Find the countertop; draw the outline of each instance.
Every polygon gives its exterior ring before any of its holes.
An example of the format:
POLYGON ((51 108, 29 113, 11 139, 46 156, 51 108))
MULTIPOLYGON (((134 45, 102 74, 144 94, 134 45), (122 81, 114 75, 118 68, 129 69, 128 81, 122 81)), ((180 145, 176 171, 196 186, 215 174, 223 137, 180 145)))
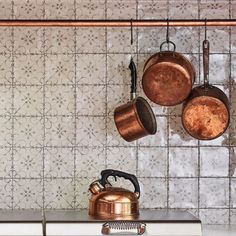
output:
POLYGON ((202 226, 203 230, 203 236, 236 236, 236 225, 204 225, 202 226))

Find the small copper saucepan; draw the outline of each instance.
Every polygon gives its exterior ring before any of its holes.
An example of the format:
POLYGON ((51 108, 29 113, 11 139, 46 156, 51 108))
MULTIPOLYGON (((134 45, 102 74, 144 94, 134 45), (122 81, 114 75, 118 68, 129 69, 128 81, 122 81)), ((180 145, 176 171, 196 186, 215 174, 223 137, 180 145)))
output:
POLYGON ((156 120, 155 116, 149 104, 144 98, 140 97, 136 97, 137 73, 135 64, 131 58, 129 66, 130 71, 131 69, 131 101, 126 104, 120 106, 115 109, 114 114, 114 120, 117 128, 120 134, 125 140, 129 142, 133 141, 150 134, 155 134, 157 129, 156 120))
POLYGON ((176 45, 171 41, 167 40, 160 45, 160 51, 149 58, 144 67, 144 73, 142 79, 142 86, 145 93, 148 98, 155 103, 160 105, 167 106, 173 106, 182 103, 189 95, 191 91, 193 84, 195 80, 195 70, 191 62, 185 57, 181 54, 175 51, 176 45), (163 46, 165 44, 173 46, 173 51, 163 51, 163 46))
POLYGON ((200 140, 209 140, 217 138, 225 132, 229 124, 230 118, 229 105, 229 101, 227 97, 223 91, 216 87, 209 84, 209 41, 204 39, 203 44, 203 58, 204 80, 204 85, 198 86, 193 89, 189 97, 185 102, 183 106, 182 117, 182 122, 183 126, 188 133, 193 137, 200 140))

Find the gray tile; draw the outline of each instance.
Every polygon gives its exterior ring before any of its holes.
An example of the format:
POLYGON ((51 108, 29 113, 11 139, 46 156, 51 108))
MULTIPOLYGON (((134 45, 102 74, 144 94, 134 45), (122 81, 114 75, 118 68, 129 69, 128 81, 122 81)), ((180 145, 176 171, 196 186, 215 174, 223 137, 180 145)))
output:
POLYGON ((216 0, 218 1, 212 0, 200 0, 200 18, 203 19, 208 18, 206 19, 223 18, 228 18, 229 16, 229 1, 227 0, 216 0))
MULTIPOLYGON (((32 53, 36 53, 40 54, 44 52, 44 41, 45 43, 44 37, 44 33, 42 29, 43 28, 34 28, 24 27, 14 28, 14 52, 17 53, 25 53, 27 54, 32 53)), ((7 38, 10 38, 10 34, 9 37, 7 38)))
POLYGON ((76 18, 79 19, 104 19, 105 17, 105 0, 95 0, 97 1, 91 0, 85 0, 87 1, 81 0, 76 0, 76 18))
POLYGON ((107 5, 106 3, 107 11, 107 18, 110 19, 135 19, 136 17, 136 0, 128 0, 130 1, 118 0, 115 1, 111 0, 107 0, 107 5))
POLYGON ((140 200, 139 198, 141 208, 166 208, 167 206, 167 181, 166 179, 152 178, 139 178, 140 187, 141 191, 140 200))
MULTIPOLYGON (((38 18, 43 19, 44 17, 44 10, 43 12, 44 6, 44 1, 42 0, 29 0, 31 1, 25 0, 14 0, 13 8, 14 18, 19 19, 36 19, 38 18)), ((9 17, 11 12, 9 9, 9 17)), ((10 7, 6 8, 7 9, 10 7)))
POLYGON ((105 29, 101 28, 77 28, 76 31, 76 52, 79 53, 104 53, 106 48, 105 41, 105 29))
POLYGON ((90 115, 94 116, 99 115, 105 115, 106 111, 105 106, 106 108, 106 89, 104 85, 99 86, 87 85, 81 85, 77 87, 76 96, 77 96, 76 103, 77 115, 90 115))
POLYGON ((46 28, 45 31, 45 49, 47 53, 71 53, 74 51, 75 45, 75 33, 74 28, 67 28, 63 27, 59 28, 51 27, 53 28, 46 28))
POLYGON ((0 162, 0 178, 11 178, 12 174, 12 150, 9 146, 9 148, 0 148, 0 153, 1 157, 0 162))
POLYGON ((74 208, 75 204, 75 184, 74 179, 46 179, 44 184, 45 186, 45 208, 48 209, 70 209, 74 208))
POLYGON ((70 117, 57 116, 53 117, 48 117, 45 122, 46 131, 45 134, 45 144, 48 146, 70 146, 75 145, 75 133, 76 135, 75 126, 75 117, 70 117))
POLYGON ((194 208, 198 207, 198 184, 197 179, 189 179, 191 178, 186 179, 182 178, 178 179, 172 178, 169 182, 169 204, 170 208, 194 208))
POLYGON ((62 0, 52 0, 54 1, 49 0, 45 0, 45 17, 48 19, 74 19, 75 17, 75 5, 74 0, 60 1, 62 0))
POLYGON ((203 224, 211 224, 215 225, 224 224, 229 224, 229 209, 200 209, 200 218, 203 224))
POLYGON ((160 148, 140 147, 138 150, 138 176, 141 177, 167 177, 167 148, 160 148))
POLYGON ((48 54, 45 59, 45 84, 50 84, 48 85, 55 84, 73 84, 75 81, 75 69, 74 62, 75 60, 74 55, 62 54, 56 54, 54 55, 48 54))
POLYGON ((198 175, 198 148, 170 148, 169 151, 169 176, 172 177, 197 177, 198 175))
POLYGON ((232 208, 236 208, 236 179, 231 179, 231 201, 230 205, 232 208))
POLYGON ((79 54, 77 55, 76 56, 76 64, 77 62, 76 70, 76 74, 77 76, 76 81, 78 85, 83 84, 105 84, 106 78, 106 57, 105 55, 97 54, 79 54))
POLYGON ((193 0, 190 2, 191 1, 181 0, 178 1, 174 0, 169 0, 169 5, 171 6, 169 10, 169 18, 184 19, 197 19, 198 17, 198 0, 193 0))
POLYGON ((136 162, 136 149, 132 147, 109 147, 107 150, 107 161, 106 159, 107 168, 111 169, 115 169, 130 173, 136 174, 136 167, 137 163, 136 162))
POLYGON ((14 144, 18 146, 27 147, 33 147, 31 146, 37 147, 41 147, 43 144, 43 120, 39 117, 14 117, 14 144))
POLYGON ((74 150, 71 148, 45 148, 44 153, 44 166, 45 164, 44 171, 44 176, 47 178, 70 178, 74 177, 75 166, 74 163, 74 150))
MULTIPOLYGON (((76 137, 77 145, 82 146, 101 146, 105 145, 106 137, 106 126, 105 128, 106 121, 104 117, 96 117, 82 116, 76 118, 76 125, 77 123, 76 132, 76 137)), ((71 129, 74 130, 74 128, 71 129)))
POLYGON ((168 6, 168 5, 166 0, 161 0, 157 1, 153 0, 138 0, 138 18, 141 19, 156 19, 157 15, 159 17, 157 18, 163 19, 167 18, 168 6))
POLYGON ((203 208, 208 208, 206 207, 213 208, 227 208, 229 205, 229 179, 227 178, 203 178, 205 179, 200 179, 200 207, 203 208))
POLYGON ((42 209, 43 205, 43 184, 41 179, 14 179, 13 182, 13 208, 16 209, 42 209))
POLYGON ((48 115, 60 116, 61 115, 75 115, 75 90, 74 86, 70 85, 66 86, 62 85, 55 85, 51 86, 49 85, 44 87, 44 92, 45 110, 45 114, 48 115))
POLYGON ((229 174, 229 149, 227 148, 220 147, 216 148, 212 147, 201 147, 200 150, 200 163, 201 167, 200 168, 200 172, 202 177, 207 177, 211 176, 218 177, 223 177, 223 176, 227 177, 229 174))
POLYGON ((12 195, 12 180, 10 179, 0 179, 0 208, 3 209, 12 209, 13 205, 12 207, 13 200, 12 195))
POLYGON ((100 172, 106 167, 106 152, 104 148, 102 147, 77 147, 76 152, 75 166, 76 172, 76 177, 81 178, 79 177, 88 178, 97 178, 100 176, 100 172))
POLYGON ((16 178, 42 178, 43 176, 43 152, 42 148, 15 148, 13 151, 13 177, 16 178))

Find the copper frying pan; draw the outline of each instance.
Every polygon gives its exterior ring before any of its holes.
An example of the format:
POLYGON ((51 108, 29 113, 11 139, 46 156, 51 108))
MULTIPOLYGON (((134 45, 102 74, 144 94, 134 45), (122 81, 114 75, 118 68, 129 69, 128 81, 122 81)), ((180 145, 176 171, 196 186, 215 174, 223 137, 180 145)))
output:
POLYGON ((160 45, 160 51, 149 58, 144 67, 144 73, 142 79, 142 86, 145 93, 148 98, 155 103, 160 105, 167 106, 173 106, 181 103, 188 97, 191 92, 192 86, 195 80, 195 70, 193 66, 189 60, 181 54, 175 51, 176 45, 171 41, 167 40, 160 45), (163 51, 163 44, 168 44, 166 45, 172 44, 173 48, 173 51, 163 51))
POLYGON ((229 124, 230 119, 229 102, 228 98, 223 91, 216 87, 209 84, 209 41, 204 39, 203 44, 203 58, 204 80, 204 85, 200 86, 194 88, 183 106, 182 115, 182 122, 183 126, 188 133, 193 137, 200 140, 209 140, 217 138, 225 132, 229 124))
POLYGON ((136 96, 137 73, 135 64, 131 58, 129 66, 130 71, 131 69, 131 101, 126 104, 120 106, 115 109, 114 114, 114 120, 117 128, 120 134, 126 141, 130 142, 138 139, 147 135, 151 135, 155 134, 157 129, 156 120, 155 116, 149 104, 144 98, 140 97, 135 98, 136 96))

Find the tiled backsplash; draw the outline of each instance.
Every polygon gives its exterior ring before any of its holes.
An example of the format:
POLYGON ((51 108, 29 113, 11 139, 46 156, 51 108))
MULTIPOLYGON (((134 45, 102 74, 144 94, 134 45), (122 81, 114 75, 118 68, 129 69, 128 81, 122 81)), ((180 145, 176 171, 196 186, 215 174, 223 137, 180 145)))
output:
MULTIPOLYGON (((187 135, 181 125, 181 105, 168 108, 152 104, 156 116, 158 129, 157 134, 141 139, 136 142, 128 143, 121 139, 114 125, 113 112, 115 107, 129 100, 130 72, 127 66, 132 55, 137 65, 140 84, 144 62, 154 53, 158 52, 160 44, 165 38, 166 28, 144 28, 134 29, 134 44, 130 46, 130 28, 21 28, 0 28, 0 165, 0 208, 8 209, 29 208, 87 208, 89 195, 87 190, 90 183, 99 177, 101 170, 108 168, 118 169, 136 174, 141 184, 141 208, 180 208, 189 210, 201 218, 204 223, 236 223, 236 124, 236 97, 235 93, 236 67, 236 28, 213 27, 208 29, 208 34, 211 45, 210 68, 210 81, 224 90, 228 95, 231 102, 231 125, 223 136, 213 141, 198 141, 187 135)), ((122 0, 16 0, 10 1, 0 0, 0 18, 77 19, 131 18, 135 19, 164 18, 236 18, 236 0, 122 0)), ((176 44, 177 50, 187 56, 194 63, 197 74, 196 85, 203 81, 202 70, 201 44, 204 34, 203 28, 179 27, 170 29, 170 37, 176 44)), ((140 85, 139 94, 144 96, 140 85)))

